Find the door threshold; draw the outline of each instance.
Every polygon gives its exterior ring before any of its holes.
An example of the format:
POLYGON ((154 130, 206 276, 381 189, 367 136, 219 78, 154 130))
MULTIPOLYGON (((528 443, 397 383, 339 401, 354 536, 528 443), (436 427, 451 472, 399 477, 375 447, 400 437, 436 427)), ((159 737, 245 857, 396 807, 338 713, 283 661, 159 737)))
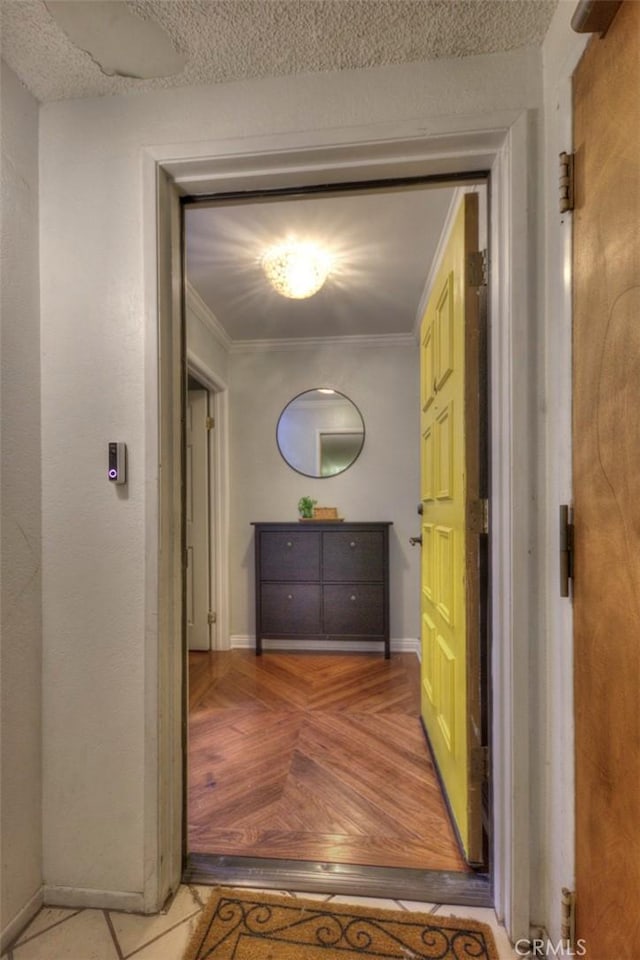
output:
POLYGON ((191 854, 187 858, 182 880, 186 884, 217 885, 320 893, 420 901, 432 903, 487 907, 493 906, 493 896, 490 875, 483 873, 470 873, 356 865, 311 861, 259 858, 206 854, 191 854))

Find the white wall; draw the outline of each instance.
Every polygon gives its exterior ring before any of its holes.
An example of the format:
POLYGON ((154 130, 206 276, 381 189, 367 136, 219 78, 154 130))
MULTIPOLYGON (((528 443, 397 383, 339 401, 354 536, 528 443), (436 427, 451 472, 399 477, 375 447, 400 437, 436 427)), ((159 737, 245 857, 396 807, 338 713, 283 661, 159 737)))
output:
POLYGON ((0 928, 7 940, 37 907, 42 884, 41 672, 42 668, 41 586, 39 278, 38 227, 38 105, 3 62, 1 78, 2 124, 2 230, 1 253, 2 274, 1 381, 1 600, 1 824, 2 852, 0 928))
MULTIPOLYGON (((143 146, 174 146, 181 157, 189 143, 262 136, 271 138, 324 130, 331 139, 337 130, 360 126, 374 139, 378 123, 384 135, 425 135, 435 117, 461 129, 473 129, 479 114, 521 110, 539 106, 540 52, 529 49, 506 54, 340 73, 281 78, 95 100, 51 103, 41 109, 41 238, 42 314, 44 717, 45 875, 48 899, 81 897, 104 903, 106 890, 116 897, 142 891, 156 864, 144 861, 145 838, 155 825, 145 828, 144 778, 155 739, 144 728, 145 679, 155 676, 144 655, 145 498, 143 468, 145 443, 144 342, 154 318, 144 271, 143 146), (105 445, 112 439, 129 443, 130 483, 119 493, 105 478, 105 445)), ((339 504, 355 519, 356 503, 345 495, 339 504)), ((237 602, 238 616, 248 609, 248 598, 237 602)), ((394 632, 406 632, 410 623, 394 623, 394 632)), ((368 506, 382 516, 387 503, 368 506)))
POLYGON ((297 521, 297 502, 305 494, 324 506, 337 506, 339 515, 350 521, 393 521, 390 531, 390 607, 392 639, 417 638, 419 634, 419 549, 410 547, 408 538, 419 534, 420 524, 416 509, 419 498, 419 376, 417 344, 379 347, 336 342, 313 348, 233 353, 230 398, 231 478, 231 571, 232 597, 231 634, 237 636, 255 636, 253 531, 251 521, 297 521), (304 477, 290 468, 279 454, 275 438, 277 420, 284 406, 299 392, 319 386, 331 387, 347 395, 358 406, 365 424, 365 444, 356 464, 337 477, 318 479, 304 477))

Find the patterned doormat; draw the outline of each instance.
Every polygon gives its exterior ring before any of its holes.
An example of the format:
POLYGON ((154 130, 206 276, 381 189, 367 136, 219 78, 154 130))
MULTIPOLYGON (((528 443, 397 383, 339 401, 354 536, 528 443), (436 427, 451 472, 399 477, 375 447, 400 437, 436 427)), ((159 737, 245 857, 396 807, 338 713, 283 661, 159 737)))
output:
POLYGON ((491 930, 484 924, 469 920, 390 910, 381 910, 224 888, 215 888, 182 960, 360 960, 367 957, 386 960, 499 960, 491 930))

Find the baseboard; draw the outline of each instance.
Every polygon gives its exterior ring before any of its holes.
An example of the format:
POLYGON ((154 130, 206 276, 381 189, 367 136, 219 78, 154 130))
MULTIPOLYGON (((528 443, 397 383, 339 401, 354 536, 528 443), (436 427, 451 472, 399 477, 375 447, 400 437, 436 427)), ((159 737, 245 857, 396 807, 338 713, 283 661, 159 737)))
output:
POLYGON ((40 887, 30 899, 20 910, 16 915, 3 929, 0 935, 0 954, 4 954, 6 948, 17 939, 41 908, 43 904, 43 887, 40 887))
POLYGON ((44 885, 44 904, 48 906, 86 908, 111 909, 126 912, 145 913, 145 903, 143 893, 80 888, 50 885, 44 885))
MULTIPOLYGON (((294 651, 299 650, 325 652, 380 652, 383 648, 383 644, 379 642, 338 641, 328 640, 306 641, 302 639, 280 639, 278 640, 263 640, 263 650, 272 650, 294 651)), ((403 652, 414 653, 419 657, 420 653, 420 641, 416 638, 392 638, 390 642, 391 651, 399 653, 403 652)), ((231 635, 230 640, 230 649, 255 649, 255 637, 247 635, 231 635)))

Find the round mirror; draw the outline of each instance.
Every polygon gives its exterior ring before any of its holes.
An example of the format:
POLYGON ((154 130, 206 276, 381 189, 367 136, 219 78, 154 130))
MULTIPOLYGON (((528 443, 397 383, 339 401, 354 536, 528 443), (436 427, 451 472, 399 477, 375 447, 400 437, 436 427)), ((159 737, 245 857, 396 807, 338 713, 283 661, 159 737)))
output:
POLYGON ((364 423, 359 410, 351 400, 341 393, 330 388, 317 388, 300 393, 290 401, 280 415, 276 432, 278 447, 283 459, 296 471, 306 476, 318 478, 335 476, 343 472, 353 464, 362 450, 365 434, 364 423))

